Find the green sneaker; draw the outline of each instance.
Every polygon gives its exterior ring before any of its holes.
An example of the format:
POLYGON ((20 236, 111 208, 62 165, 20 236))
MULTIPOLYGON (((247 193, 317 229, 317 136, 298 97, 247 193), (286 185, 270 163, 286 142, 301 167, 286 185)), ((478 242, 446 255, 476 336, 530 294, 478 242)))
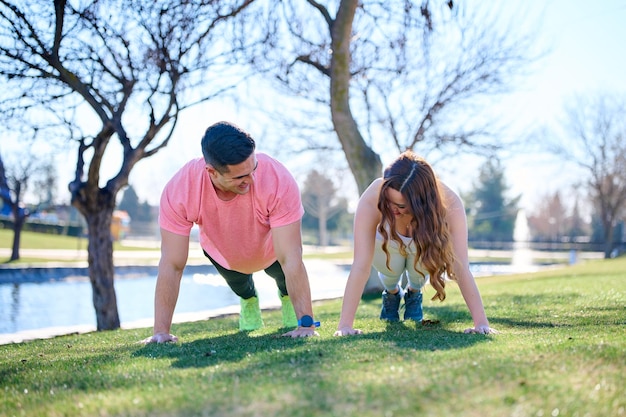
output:
POLYGON ((298 321, 291 301, 288 295, 283 296, 279 289, 278 293, 281 303, 281 307, 283 322, 283 327, 297 327, 298 321))
POLYGON ((264 325, 261 314, 258 297, 255 296, 248 299, 240 298, 240 304, 241 308, 239 322, 239 326, 240 330, 245 331, 255 330, 263 327, 264 325))

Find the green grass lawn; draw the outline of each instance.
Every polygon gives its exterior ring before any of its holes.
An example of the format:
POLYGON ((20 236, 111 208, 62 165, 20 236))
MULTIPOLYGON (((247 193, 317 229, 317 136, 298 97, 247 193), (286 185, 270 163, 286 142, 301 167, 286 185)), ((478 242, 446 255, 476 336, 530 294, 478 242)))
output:
MULTIPOLYGON (((58 235, 32 232, 28 231, 22 231, 20 241, 20 249, 57 249, 74 250, 87 248, 87 238, 83 237, 75 237, 63 235, 58 235)), ((0 229, 0 247, 8 248, 12 248, 14 234, 12 230, 6 229, 0 229)), ((114 242, 114 249, 119 250, 153 250, 158 251, 159 249, 155 247, 141 247, 126 245, 119 242, 114 242)))
MULTIPOLYGON (((20 249, 48 249, 87 250, 87 239, 60 235, 56 235, 22 231, 20 249)), ((352 252, 348 244, 345 251, 335 251, 331 252, 319 251, 304 254, 304 258, 311 258, 333 260, 343 260, 352 258, 352 252)), ((10 262, 14 265, 28 265, 52 261, 57 262, 75 262, 75 260, 66 260, 55 258, 53 254, 49 256, 43 255, 36 257, 26 255, 22 252, 19 260, 10 262)), ((158 245, 139 246, 122 241, 114 243, 114 251, 154 251, 157 255, 159 251, 158 245)), ((13 230, 0 229, 0 248, 11 248, 13 241, 13 230)), ((568 260, 561 257, 551 257, 549 252, 545 252, 544 258, 534 258, 534 262, 541 264, 566 264, 568 260)), ((471 257, 472 262, 510 263, 511 257, 490 256, 485 257, 471 257)), ((9 256, 0 257, 0 264, 9 262, 9 256)))
MULTIPOLYGON (((10 254, 6 256, 0 256, 0 264, 23 265, 31 265, 48 262, 63 263, 65 262, 70 263, 76 262, 76 259, 60 259, 52 252, 48 254, 43 253, 38 256, 29 256, 24 253, 28 249, 61 250, 75 251, 82 250, 87 250, 88 240, 83 237, 76 237, 30 232, 26 231, 21 233, 20 246, 20 258, 15 261, 10 261, 10 254)), ((121 242, 114 242, 113 247, 114 251, 154 251, 157 257, 160 249, 154 246, 144 247, 125 245, 121 242)), ((13 244, 13 230, 0 229, 0 248, 11 249, 13 244)))
POLYGON ((425 316, 440 323, 427 327, 410 323, 385 324, 379 320, 380 296, 364 296, 357 315, 356 326, 364 330, 365 335, 339 338, 332 336, 339 320, 340 299, 315 303, 316 318, 321 319, 320 338, 296 339, 281 338, 279 311, 264 312, 265 329, 248 333, 237 332, 237 316, 174 325, 173 332, 181 338, 176 344, 142 346, 136 342, 152 333, 150 329, 123 330, 67 336, 0 346, 0 416, 412 416, 626 416, 626 259, 596 261, 525 275, 479 278, 478 282, 492 326, 501 332, 496 335, 462 334, 472 322, 456 284, 450 284, 445 303, 425 301, 425 316))
MULTIPOLYGON (((38 249, 85 250, 87 249, 87 239, 67 236, 31 232, 26 231, 21 234, 20 249, 38 249)), ((44 254, 38 257, 26 256, 21 252, 19 260, 11 262, 12 265, 29 265, 53 261, 57 263, 70 262, 75 262, 75 260, 69 260, 57 259, 52 252, 48 257, 44 254)), ((326 260, 348 259, 352 257, 352 250, 345 251, 326 253, 322 251, 314 253, 304 254, 305 258, 328 259, 326 260)), ((157 257, 159 253, 159 247, 154 245, 144 246, 130 245, 123 241, 119 242, 114 242, 113 251, 154 251, 157 257)), ((0 248, 12 248, 13 240, 13 231, 6 229, 0 229, 0 248)), ((0 264, 5 263, 9 263, 10 256, 0 257, 0 264)))

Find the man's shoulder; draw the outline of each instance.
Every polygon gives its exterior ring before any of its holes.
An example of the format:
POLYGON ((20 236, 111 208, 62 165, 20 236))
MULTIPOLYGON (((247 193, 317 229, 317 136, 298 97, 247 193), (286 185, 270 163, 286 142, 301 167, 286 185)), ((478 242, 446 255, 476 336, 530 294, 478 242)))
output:
POLYGON ((196 169, 204 170, 206 166, 206 163, 202 157, 198 157, 190 160, 185 164, 184 163, 183 168, 185 168, 193 170, 198 170, 196 169))
POLYGON ((276 174, 280 177, 286 177, 293 178, 293 176, 286 166, 281 162, 273 157, 267 154, 263 153, 257 153, 256 155, 259 166, 263 168, 260 172, 272 172, 276 174))
POLYGON ((192 183, 202 179, 202 175, 198 174, 205 170, 206 165, 203 158, 197 158, 188 161, 175 172, 166 185, 166 189, 172 187, 176 189, 180 188, 183 184, 192 183))
POLYGON ((206 165, 203 158, 195 158, 188 161, 183 165, 179 168, 175 175, 176 176, 185 176, 196 173, 205 169, 206 165))
POLYGON ((284 164, 275 158, 271 156, 268 154, 261 152, 257 152, 256 155, 257 161, 259 161, 259 163, 263 163, 273 165, 284 166, 284 164))
POLYGON ((259 164, 259 168, 257 171, 257 181, 255 181, 255 187, 257 191, 256 197, 264 199, 272 195, 280 195, 281 199, 290 198, 300 198, 299 188, 295 178, 285 165, 269 155, 261 153, 257 153, 257 160, 259 164))

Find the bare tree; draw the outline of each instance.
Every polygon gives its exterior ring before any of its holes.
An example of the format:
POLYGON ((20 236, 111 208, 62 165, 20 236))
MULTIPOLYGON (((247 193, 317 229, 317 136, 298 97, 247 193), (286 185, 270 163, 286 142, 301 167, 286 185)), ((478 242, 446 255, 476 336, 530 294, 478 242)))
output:
POLYGON ((193 105, 216 97, 238 83, 245 74, 235 72, 232 65, 241 49, 245 49, 249 38, 242 36, 253 31, 245 26, 246 19, 233 19, 250 10, 253 0, 176 1, 172 0, 92 0, 43 2, 34 0, 0 1, 0 78, 4 94, 0 99, 0 111, 7 116, 49 128, 63 128, 64 135, 76 142, 77 156, 75 175, 69 186, 72 203, 85 218, 88 229, 88 263, 98 330, 114 329, 120 326, 114 284, 113 248, 110 227, 117 193, 127 185, 130 172, 138 162, 153 155, 168 145, 181 111, 193 105), (118 171, 108 180, 101 175, 112 141, 121 149, 121 163, 118 171))
POLYGON ((337 190, 332 181, 321 173, 314 169, 310 172, 305 181, 302 193, 302 201, 307 213, 318 220, 319 242, 319 246, 328 246, 329 242, 327 226, 330 219, 343 210, 345 210, 345 204, 341 204, 335 201, 337 190))
POLYGON ((37 157, 30 153, 25 153, 19 157, 15 158, 15 162, 10 166, 6 166, 0 154, 0 194, 3 201, 10 208, 13 219, 13 241, 10 261, 15 261, 20 259, 20 254, 21 234, 27 219, 32 213, 26 206, 23 201, 24 195, 27 193, 29 186, 36 185, 39 180, 45 178, 51 167, 49 163, 41 164, 37 157))
POLYGON ((572 242, 577 242, 580 238, 590 237, 590 225, 586 223, 581 212, 580 199, 575 188, 566 192, 569 197, 574 196, 574 203, 570 208, 563 203, 562 190, 544 194, 540 201, 528 217, 528 221, 533 241, 558 243, 567 241, 572 242))
POLYGON ((541 241, 546 241, 556 243, 561 242, 564 235, 565 235, 568 221, 567 211, 562 202, 561 193, 557 191, 553 193, 547 194, 541 199, 541 202, 535 209, 528 219, 534 240, 541 241))
POLYGON ((567 117, 564 123, 564 134, 557 137, 559 143, 549 142, 553 147, 552 151, 564 158, 575 163, 586 172, 586 182, 592 203, 599 213, 604 235, 604 255, 609 258, 613 249, 613 231, 618 222, 624 219, 626 212, 626 122, 623 115, 626 110, 626 102, 621 95, 605 93, 592 98, 579 97, 571 100, 566 109, 567 117))
POLYGON ((33 192, 39 202, 38 210, 44 210, 54 207, 57 197, 57 188, 58 178, 57 167, 53 157, 50 156, 41 158, 40 166, 41 174, 35 180, 33 186, 33 192))
POLYGON ((310 131, 335 132, 360 193, 381 173, 381 154, 395 148, 398 152, 419 147, 423 155, 433 150, 456 152, 462 147, 492 151, 502 144, 502 137, 495 140, 491 134, 495 127, 493 116, 479 111, 497 94, 505 92, 532 60, 533 38, 511 30, 519 25, 508 25, 492 4, 482 7, 483 13, 464 11, 464 4, 450 1, 395 2, 342 0, 331 7, 315 0, 308 0, 304 3, 283 1, 272 12, 276 19, 273 26, 279 35, 268 44, 263 63, 278 62, 274 73, 281 86, 294 96, 304 97, 314 105, 302 106, 307 117, 297 119, 308 140, 308 149, 327 149, 333 146, 315 139, 323 135, 309 135, 310 131), (314 117, 313 109, 317 109, 319 117, 314 117))

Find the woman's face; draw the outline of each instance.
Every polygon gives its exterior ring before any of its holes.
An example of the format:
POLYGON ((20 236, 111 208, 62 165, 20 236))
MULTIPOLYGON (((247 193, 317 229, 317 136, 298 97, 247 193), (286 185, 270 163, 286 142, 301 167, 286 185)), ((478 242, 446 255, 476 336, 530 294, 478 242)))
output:
POLYGON ((397 217, 406 215, 410 213, 409 207, 407 202, 403 195, 398 191, 389 187, 386 191, 386 195, 389 206, 393 214, 397 217))

